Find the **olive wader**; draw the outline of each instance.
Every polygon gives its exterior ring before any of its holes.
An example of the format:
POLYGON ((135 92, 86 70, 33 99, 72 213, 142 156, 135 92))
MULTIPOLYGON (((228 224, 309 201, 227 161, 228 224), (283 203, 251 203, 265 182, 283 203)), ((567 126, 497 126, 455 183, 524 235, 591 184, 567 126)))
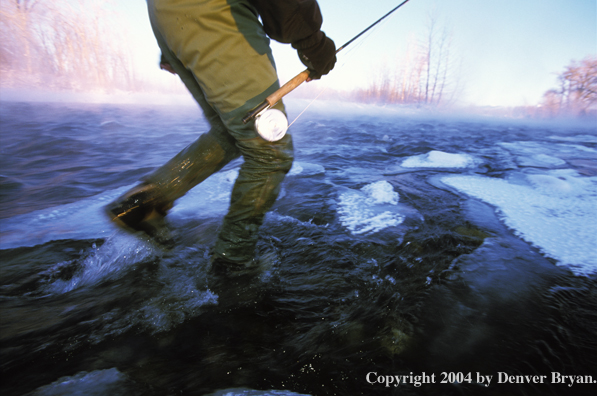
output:
MULTIPOLYGON (((253 259, 259 228, 267 211, 272 207, 280 191, 280 184, 291 167, 293 159, 292 137, 287 133, 280 141, 268 142, 256 133, 253 121, 243 125, 242 117, 280 87, 268 38, 264 32, 256 11, 247 0, 147 0, 148 8, 152 28, 163 56, 176 72, 200 106, 211 128, 167 163, 145 179, 144 186, 152 190, 154 204, 158 202, 163 215, 176 199, 236 158, 242 155, 244 159, 232 191, 229 211, 225 217, 213 251, 213 257, 232 265, 248 265, 253 259)), ((276 108, 284 112, 283 104, 279 103, 276 108)))

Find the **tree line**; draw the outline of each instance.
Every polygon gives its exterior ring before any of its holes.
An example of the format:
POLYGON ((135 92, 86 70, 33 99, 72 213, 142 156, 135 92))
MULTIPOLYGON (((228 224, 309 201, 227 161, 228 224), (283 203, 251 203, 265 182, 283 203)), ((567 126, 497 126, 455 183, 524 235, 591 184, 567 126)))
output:
MULTIPOLYGON (((111 1, 83 0, 0 0, 0 78, 4 86, 20 86, 78 90, 113 90, 136 91, 148 86, 135 75, 135 67, 125 32, 111 1)), ((457 86, 454 76, 454 63, 451 49, 452 41, 449 32, 437 23, 437 18, 430 16, 427 36, 410 44, 405 59, 399 62, 400 67, 383 73, 365 89, 358 90, 352 94, 353 99, 365 102, 374 102, 440 105, 450 102, 454 97, 457 86)))
POLYGON ((134 65, 124 37, 122 25, 118 27, 118 15, 112 8, 111 1, 77 0, 52 1, 48 0, 0 0, 0 77, 4 86, 40 86, 46 88, 80 90, 112 89, 135 90, 139 84, 134 75, 134 65))
MULTIPOLYGON (((0 0, 0 80, 3 86, 24 87, 39 87, 70 90, 138 91, 150 85, 138 78, 124 23, 110 0, 0 0)), ((393 65, 380 70, 367 87, 353 91, 352 98, 356 101, 440 106, 453 103, 461 87, 457 72, 461 68, 452 48, 452 36, 449 30, 439 22, 435 14, 429 14, 426 33, 411 42, 406 51, 393 65)), ((527 117, 580 116, 597 113, 597 56, 591 56, 579 61, 572 61, 557 77, 558 86, 547 91, 539 105, 517 108, 517 112, 527 117)))
POLYGON ((539 108, 539 112, 544 116, 585 116, 597 114, 597 56, 589 56, 579 62, 574 60, 557 76, 558 87, 547 91, 543 96, 543 100, 539 108))

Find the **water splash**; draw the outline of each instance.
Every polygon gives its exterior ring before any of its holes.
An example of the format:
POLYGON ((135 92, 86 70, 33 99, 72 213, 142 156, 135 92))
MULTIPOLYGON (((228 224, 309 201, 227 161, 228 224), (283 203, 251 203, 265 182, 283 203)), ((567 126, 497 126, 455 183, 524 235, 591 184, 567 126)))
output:
MULTIPOLYGON (((96 285, 106 280, 118 278, 123 272, 130 270, 137 263, 147 261, 159 254, 157 250, 149 244, 139 240, 134 237, 123 232, 118 232, 112 237, 107 239, 105 243, 99 246, 93 243, 92 250, 81 262, 79 268, 69 280, 58 279, 46 286, 45 291, 52 294, 63 294, 82 287, 96 285)), ((53 268, 62 266, 65 263, 57 263, 53 268)))

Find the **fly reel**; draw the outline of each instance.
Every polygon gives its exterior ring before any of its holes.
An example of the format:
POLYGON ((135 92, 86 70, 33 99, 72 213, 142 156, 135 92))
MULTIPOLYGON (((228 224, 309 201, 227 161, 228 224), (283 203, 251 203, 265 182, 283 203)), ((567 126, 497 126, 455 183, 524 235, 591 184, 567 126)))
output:
POLYGON ((258 115, 255 121, 255 128, 258 134, 264 139, 271 142, 278 141, 284 137, 288 128, 288 120, 286 116, 282 111, 275 109, 267 109, 258 115))

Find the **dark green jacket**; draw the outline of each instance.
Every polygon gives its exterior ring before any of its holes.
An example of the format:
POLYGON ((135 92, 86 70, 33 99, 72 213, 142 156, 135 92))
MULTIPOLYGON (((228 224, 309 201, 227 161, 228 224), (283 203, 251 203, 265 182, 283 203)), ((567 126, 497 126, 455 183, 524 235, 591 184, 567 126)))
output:
POLYGON ((314 46, 323 40, 326 36, 321 32, 322 16, 318 4, 316 0, 248 0, 257 10, 262 20, 266 34, 274 40, 284 43, 290 43, 296 49, 305 49, 314 46))

